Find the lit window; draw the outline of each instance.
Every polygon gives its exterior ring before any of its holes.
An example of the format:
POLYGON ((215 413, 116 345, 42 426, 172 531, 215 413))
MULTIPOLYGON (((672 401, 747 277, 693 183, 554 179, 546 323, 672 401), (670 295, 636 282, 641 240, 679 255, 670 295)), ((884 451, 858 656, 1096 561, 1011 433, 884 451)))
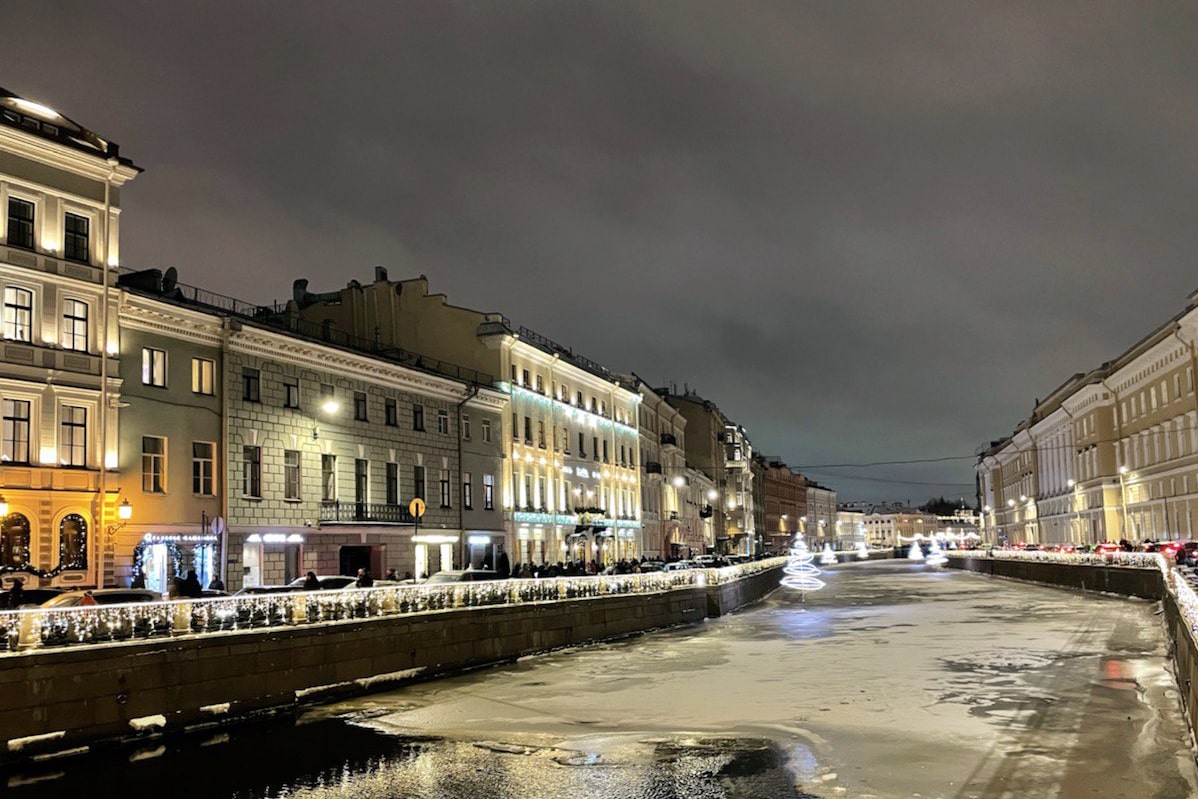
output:
POLYGON ((192 389, 193 393, 204 395, 214 395, 215 361, 201 358, 192 358, 192 389))
POLYGON ((6 287, 4 291, 4 338, 17 341, 28 342, 32 341, 32 330, 33 296, 31 291, 15 287, 6 287))
POLYGON ((61 409, 61 428, 59 453, 61 465, 66 466, 81 467, 86 465, 86 420, 87 412, 85 407, 64 405, 61 409))
POLYGON ((153 348, 142 348, 142 377, 143 385, 159 387, 166 387, 167 359, 166 351, 153 348))
POLYGON ((65 299, 63 306, 63 323, 60 338, 60 342, 63 349, 83 352, 88 350, 88 305, 84 302, 73 299, 65 299))

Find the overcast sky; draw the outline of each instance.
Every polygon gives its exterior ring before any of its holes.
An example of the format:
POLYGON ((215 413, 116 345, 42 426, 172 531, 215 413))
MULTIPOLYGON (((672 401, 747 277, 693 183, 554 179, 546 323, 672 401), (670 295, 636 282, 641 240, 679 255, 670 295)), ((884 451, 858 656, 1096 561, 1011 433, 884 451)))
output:
POLYGON ((500 312, 618 371, 635 371, 650 382, 688 384, 748 428, 756 450, 780 456, 854 500, 973 496, 972 461, 845 470, 820 465, 972 455, 982 443, 1006 434, 1061 381, 1116 355, 1183 307, 1198 282, 1198 60, 1196 4, 1030 3, 982 8, 958 2, 683 3, 211 2, 88 3, 5 0, 0 86, 47 104, 114 141, 146 171, 123 194, 122 259, 128 267, 177 266, 183 281, 255 301, 288 298, 293 278, 308 277, 313 291, 331 291, 383 264, 394 279, 423 274, 455 304, 500 312))

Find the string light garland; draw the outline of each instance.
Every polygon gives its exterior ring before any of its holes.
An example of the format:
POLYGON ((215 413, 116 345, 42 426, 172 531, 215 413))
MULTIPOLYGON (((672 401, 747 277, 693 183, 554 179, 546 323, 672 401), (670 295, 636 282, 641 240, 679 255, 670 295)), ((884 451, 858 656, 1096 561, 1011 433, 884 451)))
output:
POLYGON ((772 558, 728 567, 634 574, 489 581, 451 584, 388 586, 332 591, 311 591, 178 600, 123 605, 25 609, 0 611, 0 649, 91 645, 124 640, 224 632, 295 625, 346 622, 397 615, 443 611, 477 607, 561 601, 617 595, 657 593, 676 589, 722 585, 783 565, 785 558, 772 558))
POLYGON ((811 564, 814 556, 808 548, 801 533, 796 533, 790 549, 781 584, 789 588, 805 592, 818 590, 824 587, 825 583, 817 578, 822 572, 811 564))

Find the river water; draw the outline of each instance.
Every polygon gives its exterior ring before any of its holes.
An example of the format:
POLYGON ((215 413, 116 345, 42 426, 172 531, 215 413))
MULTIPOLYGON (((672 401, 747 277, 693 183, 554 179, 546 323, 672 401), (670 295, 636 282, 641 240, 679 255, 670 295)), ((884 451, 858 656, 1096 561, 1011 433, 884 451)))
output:
POLYGON ((308 711, 122 750, 56 760, 6 774, 6 798, 49 799, 95 795, 99 785, 125 795, 164 791, 176 799, 260 799, 289 796, 310 799, 547 799, 650 799, 816 797, 956 799, 1096 799, 1187 799, 1198 795, 1198 772, 1155 603, 1058 590, 900 561, 882 561, 829 568, 826 589, 803 595, 783 588, 752 609, 694 626, 523 659, 519 662, 308 711))

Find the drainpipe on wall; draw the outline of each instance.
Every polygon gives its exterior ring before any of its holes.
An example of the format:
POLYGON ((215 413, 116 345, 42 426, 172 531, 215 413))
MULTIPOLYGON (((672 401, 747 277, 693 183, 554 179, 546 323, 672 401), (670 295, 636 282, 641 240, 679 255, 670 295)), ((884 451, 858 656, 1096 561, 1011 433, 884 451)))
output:
POLYGON ((98 535, 99 545, 96 549, 97 588, 104 588, 104 549, 109 543, 110 536, 107 523, 107 467, 109 401, 107 380, 108 376, 109 322, 109 261, 111 230, 111 188, 119 162, 111 157, 108 161, 109 172, 105 179, 104 190, 104 217, 101 259, 102 283, 101 324, 102 328, 100 362, 100 428, 100 498, 98 535))
MULTIPOLYGON (((456 405, 457 423, 458 487, 462 486, 462 476, 463 472, 462 465, 463 455, 462 432, 462 409, 467 402, 478 394, 479 390, 477 384, 470 384, 462 400, 456 405)), ((464 497, 459 496, 459 526, 461 537, 460 544, 461 566, 465 568, 467 548, 465 521, 465 510, 464 497)))
POLYGON ((1123 523, 1121 529, 1121 538, 1127 538, 1127 519, 1125 486, 1121 475, 1117 472, 1121 465, 1119 455, 1119 451, 1122 445, 1122 420, 1117 392, 1112 389, 1103 377, 1099 382, 1111 393, 1113 413, 1116 424, 1116 475, 1119 479, 1120 491, 1120 502, 1123 513, 1123 523))

